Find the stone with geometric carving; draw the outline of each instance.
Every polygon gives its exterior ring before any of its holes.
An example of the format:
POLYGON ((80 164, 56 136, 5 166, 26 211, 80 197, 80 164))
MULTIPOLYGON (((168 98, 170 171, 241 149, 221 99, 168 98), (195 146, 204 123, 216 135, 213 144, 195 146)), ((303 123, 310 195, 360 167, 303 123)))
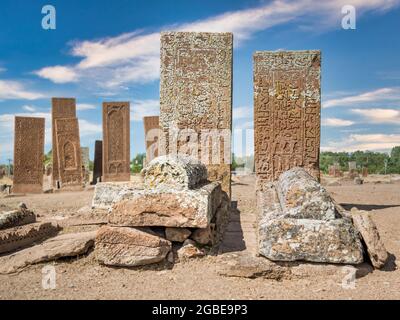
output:
POLYGON ((221 181, 223 190, 230 195, 231 139, 232 113, 232 57, 233 37, 232 33, 163 32, 161 36, 161 68, 160 91, 160 127, 163 133, 160 141, 159 154, 185 153, 196 157, 207 165, 209 181, 221 181))
POLYGON ((83 180, 82 173, 82 163, 79 132, 79 124, 77 118, 65 118, 61 119, 56 119, 56 133, 57 141, 58 159, 60 183, 60 187, 64 189, 72 187, 82 187, 83 180))
POLYGON ((130 181, 130 106, 129 102, 105 102, 103 105, 103 164, 103 182, 118 181, 130 181))
POLYGON ((76 102, 75 98, 52 98, 52 163, 53 161, 52 168, 53 172, 52 173, 53 186, 56 187, 57 183, 60 179, 59 175, 58 154, 57 146, 56 127, 56 119, 63 118, 72 118, 76 117, 76 102))
POLYGON ((43 171, 44 147, 45 119, 43 118, 21 117, 15 117, 15 128, 14 151, 14 164, 13 191, 15 193, 41 193, 43 190, 43 171))
POLYGON ((255 164, 257 177, 259 182, 276 180, 281 173, 294 167, 303 167, 315 178, 319 179, 320 119, 321 102, 320 97, 320 72, 321 60, 320 51, 279 51, 273 52, 262 51, 254 53, 254 111, 255 133, 255 164))

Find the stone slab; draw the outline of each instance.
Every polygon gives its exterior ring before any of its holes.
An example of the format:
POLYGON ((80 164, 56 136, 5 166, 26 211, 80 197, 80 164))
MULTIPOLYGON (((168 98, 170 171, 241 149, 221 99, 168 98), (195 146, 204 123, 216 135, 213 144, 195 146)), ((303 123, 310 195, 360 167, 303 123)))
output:
POLYGON ((389 256, 377 229, 376 225, 372 219, 371 215, 368 212, 355 209, 354 207, 351 211, 351 216, 355 227, 360 233, 365 243, 368 254, 373 266, 378 269, 384 267, 387 261, 389 256))
POLYGON ((320 79, 321 51, 260 51, 254 54, 254 106, 255 138, 255 169, 258 180, 267 181, 275 181, 281 173, 293 167, 303 167, 319 181, 320 117, 321 102, 320 87, 320 79))
POLYGON ((103 105, 103 157, 102 166, 103 172, 102 177, 104 182, 117 181, 130 181, 130 106, 129 102, 105 102, 103 105))
POLYGON ((350 220, 346 219, 324 220, 281 218, 275 219, 266 219, 260 222, 258 226, 258 250, 260 254, 274 261, 306 261, 328 263, 358 264, 363 262, 363 248, 357 232, 354 228, 350 220))
POLYGON ((42 193, 43 191, 44 146, 45 124, 45 118, 23 117, 15 117, 14 155, 14 171, 12 193, 42 193))
POLYGON ((59 230, 58 226, 49 222, 40 222, 31 224, 15 227, 3 230, 0 230, 0 253, 9 252, 30 245, 35 242, 40 241, 51 236, 54 236, 59 230))
POLYGON ((156 235, 148 228, 137 228, 117 227, 103 226, 98 230, 96 238, 95 249, 96 259, 102 264, 114 266, 131 267, 145 265, 160 262, 165 259, 171 248, 171 242, 156 235))
POLYGON ((155 226, 178 227, 204 228, 208 226, 221 202, 221 187, 219 182, 214 182, 197 189, 162 191, 155 189, 133 189, 121 194, 114 201, 109 218, 109 223, 113 225, 124 226, 155 226))
POLYGON ((144 118, 143 116, 144 128, 145 137, 146 153, 146 164, 153 160, 154 158, 158 157, 158 145, 160 134, 159 120, 159 116, 145 116, 144 118))
POLYGON ((65 257, 71 257, 86 254, 92 246, 93 248, 96 231, 88 231, 90 232, 72 233, 63 234, 50 239, 48 239, 41 243, 32 247, 21 250, 8 256, 0 257, 0 274, 7 274, 19 271, 26 266, 42 262, 50 261, 65 257))
POLYGON ((129 189, 133 189, 138 187, 129 182, 102 182, 96 184, 94 194, 92 201, 92 208, 97 209, 103 209, 107 210, 110 209, 119 195, 119 194, 127 192, 129 189))
POLYGON ((75 98, 52 98, 52 157, 53 179, 53 186, 56 187, 56 183, 60 180, 59 174, 58 155, 57 141, 56 130, 56 120, 60 118, 76 118, 76 102, 75 98))
POLYGON ((33 212, 26 209, 17 209, 19 210, 14 210, 0 213, 0 230, 9 228, 23 225, 36 222, 36 217, 34 213, 33 212))
POLYGON ((93 173, 93 177, 92 184, 96 184, 99 181, 101 181, 102 173, 102 160, 103 162, 102 155, 103 150, 102 141, 100 140, 96 140, 95 143, 94 162, 93 173))
POLYGON ((82 166, 82 162, 80 142, 79 127, 78 118, 60 118, 55 120, 56 130, 57 147, 58 157, 58 171, 60 186, 63 189, 74 187, 83 188, 82 166))

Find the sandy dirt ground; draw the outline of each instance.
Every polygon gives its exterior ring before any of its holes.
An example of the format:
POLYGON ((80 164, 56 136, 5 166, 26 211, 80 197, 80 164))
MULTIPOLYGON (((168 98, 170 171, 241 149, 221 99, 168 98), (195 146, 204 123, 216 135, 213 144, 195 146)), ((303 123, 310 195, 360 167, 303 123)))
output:
MULTIPOLYGON (((369 176, 363 185, 356 185, 352 182, 341 179, 325 178, 323 182, 336 200, 347 209, 354 207, 371 212, 387 249, 391 254, 389 264, 382 270, 371 270, 356 279, 354 287, 344 287, 342 283, 346 272, 342 267, 335 267, 336 272, 325 272, 324 266, 319 266, 319 272, 315 273, 306 270, 303 277, 277 281, 263 278, 226 277, 218 274, 221 256, 210 256, 170 265, 164 263, 143 268, 113 268, 102 266, 96 263, 93 252, 81 257, 60 260, 49 263, 56 268, 56 288, 52 290, 42 288, 42 269, 47 263, 30 266, 18 273, 9 275, 0 275, 0 299, 400 299, 400 252, 400 180, 387 177, 369 176)), ((256 208, 255 207, 254 176, 244 176, 234 179, 232 200, 237 204, 237 210, 232 216, 222 247, 222 251, 233 252, 242 250, 255 251, 254 225, 256 208)), ((16 206, 22 201, 39 215, 39 219, 55 218, 63 222, 81 219, 79 209, 90 204, 94 189, 83 191, 35 195, 5 198, 0 198, 0 206, 4 208, 16 206)), ((66 227, 62 232, 96 229, 96 225, 66 227)))

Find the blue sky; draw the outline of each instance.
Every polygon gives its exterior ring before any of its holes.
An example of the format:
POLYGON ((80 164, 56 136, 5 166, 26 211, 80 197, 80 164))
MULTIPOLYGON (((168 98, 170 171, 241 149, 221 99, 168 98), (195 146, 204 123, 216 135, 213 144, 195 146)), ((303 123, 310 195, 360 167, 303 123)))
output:
MULTIPOLYGON (((349 0, 315 1, 307 0, 289 1, 177 0, 165 1, 91 0, 48 1, 1 0, 0 11, 0 164, 13 156, 13 118, 15 114, 46 117, 46 151, 51 148, 50 120, 50 97, 76 97, 80 122, 81 144, 89 147, 93 158, 94 141, 101 138, 101 101, 131 101, 131 156, 144 151, 143 116, 159 114, 159 32, 163 30, 214 31, 230 31, 234 33, 234 73, 233 104, 234 129, 248 129, 248 153, 252 153, 251 132, 253 122, 252 53, 257 50, 293 50, 322 49, 322 108, 321 149, 337 151, 373 150, 386 151, 395 145, 400 145, 400 40, 400 0, 349 0), (41 28, 42 6, 50 4, 56 8, 56 30, 45 30, 41 28), (341 7, 351 3, 356 9, 356 30, 346 30, 341 27, 342 16, 341 7)), ((234 150, 240 154, 238 143, 234 143, 234 150)))

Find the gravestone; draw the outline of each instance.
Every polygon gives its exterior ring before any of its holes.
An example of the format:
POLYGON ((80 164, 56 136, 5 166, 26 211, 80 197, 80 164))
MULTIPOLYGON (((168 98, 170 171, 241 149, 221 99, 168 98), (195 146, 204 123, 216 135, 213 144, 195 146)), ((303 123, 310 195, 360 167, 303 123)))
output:
POLYGON ((320 176, 319 165, 320 133, 320 68, 321 62, 320 51, 281 51, 277 52, 262 51, 254 53, 254 110, 255 132, 255 163, 258 182, 276 180, 281 173, 294 167, 303 167, 306 171, 319 180, 320 176))
POLYGON ((85 183, 89 182, 90 166, 89 147, 81 147, 82 168, 82 172, 85 183))
POLYGON ((15 117, 14 159, 13 193, 42 193, 43 189, 43 170, 44 150, 45 118, 19 117, 15 117))
POLYGON ((162 131, 162 136, 160 140, 159 154, 168 154, 185 153, 197 158, 207 165, 209 181, 221 181, 223 190, 230 195, 231 161, 232 94, 232 55, 233 37, 232 33, 165 32, 161 36, 161 68, 160 91, 160 127, 162 131))
POLYGON ((78 118, 64 118, 62 119, 56 119, 56 132, 57 142, 58 162, 59 180, 61 188, 69 188, 82 187, 83 180, 82 173, 82 161, 80 143, 78 118))
POLYGON ((59 173, 58 156, 57 142, 56 131, 56 120, 62 118, 76 118, 76 102, 75 98, 52 98, 52 158, 53 164, 52 162, 53 173, 52 171, 53 186, 56 187, 57 183, 60 179, 59 173))
POLYGON ((147 116, 143 118, 144 124, 145 137, 146 153, 146 163, 148 163, 155 158, 158 157, 158 150, 159 130, 160 132, 159 125, 159 116, 147 116))
POLYGON ((129 102, 107 102, 103 104, 103 173, 102 178, 104 182, 115 181, 130 181, 130 107, 129 102))
POLYGON ((102 171, 102 141, 100 140, 96 140, 95 143, 94 163, 93 171, 93 175, 92 184, 96 184, 99 181, 101 181, 102 171))

